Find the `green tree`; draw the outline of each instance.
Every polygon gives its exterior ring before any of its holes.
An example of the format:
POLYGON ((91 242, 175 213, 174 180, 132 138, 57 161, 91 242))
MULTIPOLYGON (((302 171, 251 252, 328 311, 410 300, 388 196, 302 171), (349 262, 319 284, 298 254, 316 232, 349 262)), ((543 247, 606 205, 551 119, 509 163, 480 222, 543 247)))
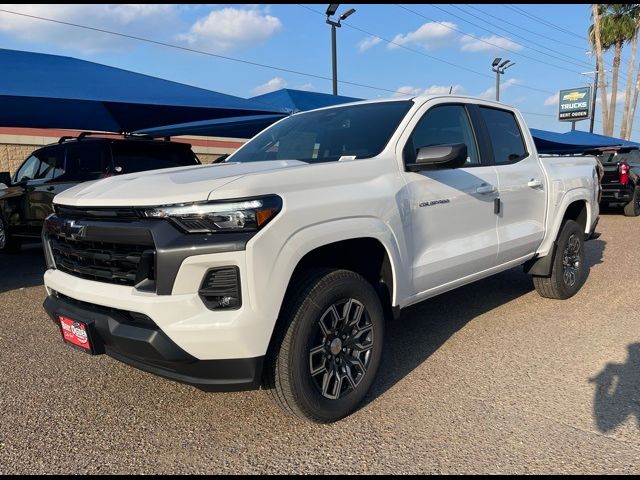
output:
POLYGON ((603 96, 603 118, 604 122, 603 131, 605 135, 612 136, 615 124, 615 117, 619 74, 622 50, 624 44, 633 39, 635 32, 635 21, 629 12, 629 4, 592 4, 592 15, 594 22, 589 31, 589 38, 592 45, 596 47, 596 52, 598 56, 598 69, 603 77, 602 51, 614 50, 611 91, 607 113, 605 118, 606 90, 602 90, 603 96))

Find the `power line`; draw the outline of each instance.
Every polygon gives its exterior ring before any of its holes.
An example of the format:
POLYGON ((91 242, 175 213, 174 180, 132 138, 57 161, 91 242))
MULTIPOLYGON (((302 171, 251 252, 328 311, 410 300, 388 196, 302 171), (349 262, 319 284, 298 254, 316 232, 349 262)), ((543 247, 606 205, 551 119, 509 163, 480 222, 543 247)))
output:
MULTIPOLYGON (((501 46, 471 34, 469 34, 425 15, 398 4, 395 5, 428 20, 438 23, 445 27, 456 31, 459 33, 470 36, 482 42, 513 53, 542 64, 546 66, 550 66, 562 70, 581 76, 581 72, 556 65, 534 57, 501 46)), ((431 6, 447 14, 457 18, 469 24, 495 35, 495 32, 487 28, 472 22, 435 4, 431 4, 431 6)), ((568 61, 561 58, 515 42, 512 42, 517 45, 534 50, 546 56, 550 56, 567 63, 571 63, 582 68, 592 68, 592 64, 583 61, 579 64, 573 61, 568 61)), ((624 75, 619 75, 619 82, 620 88, 626 88, 626 83, 624 79, 624 75)))
MULTIPOLYGON (((418 50, 388 39, 359 27, 358 27, 351 23, 345 23, 342 25, 365 34, 379 39, 389 44, 431 59, 451 66, 474 74, 485 78, 494 79, 492 75, 483 73, 438 57, 426 53, 422 51, 418 50)), ((547 94, 553 94, 554 92, 525 85, 514 85, 512 86, 547 94)), ((314 13, 324 17, 325 15, 321 12, 302 4, 296 4, 299 6, 314 13)))
MULTIPOLYGON (((575 70, 571 70, 565 67, 559 66, 517 51, 489 41, 475 35, 470 34, 452 26, 404 6, 396 3, 398 7, 425 19, 439 24, 444 27, 475 39, 481 42, 502 50, 510 52, 514 54, 542 64, 546 66, 573 73, 581 73, 575 70)), ((430 6, 462 20, 488 32, 495 35, 493 31, 469 21, 434 4, 430 6)), ((516 45, 523 47, 525 46, 512 41, 516 45)), ((544 52, 542 53, 548 56, 550 56, 544 52)), ((578 64, 582 69, 584 67, 578 64)))
POLYGON ((502 4, 502 6, 508 8, 537 22, 542 23, 554 29, 554 30, 564 32, 564 33, 584 40, 584 37, 568 30, 567 30, 560 26, 552 23, 543 18, 537 16, 526 11, 515 5, 511 4, 502 4))
MULTIPOLYGON (((325 76, 303 72, 287 68, 270 65, 237 58, 226 56, 192 48, 137 36, 79 24, 13 11, 0 8, 0 12, 29 18, 83 29, 107 34, 121 37, 156 45, 217 58, 258 67, 268 69, 324 80, 331 81, 332 78, 325 76)), ((364 88, 395 93, 397 92, 394 90, 344 80, 340 80, 340 83, 364 88)))
MULTIPOLYGON (((540 37, 555 43, 560 43, 566 46, 585 52, 584 46, 579 46, 567 43, 557 39, 552 38, 540 33, 533 30, 528 29, 518 24, 513 23, 506 20, 504 18, 493 15, 475 7, 474 5, 470 4, 465 4, 465 6, 478 12, 484 15, 498 20, 503 23, 510 25, 524 31, 540 37)), ((510 32, 502 27, 504 31, 510 32)), ((449 4, 452 6, 457 6, 454 4, 449 4)))

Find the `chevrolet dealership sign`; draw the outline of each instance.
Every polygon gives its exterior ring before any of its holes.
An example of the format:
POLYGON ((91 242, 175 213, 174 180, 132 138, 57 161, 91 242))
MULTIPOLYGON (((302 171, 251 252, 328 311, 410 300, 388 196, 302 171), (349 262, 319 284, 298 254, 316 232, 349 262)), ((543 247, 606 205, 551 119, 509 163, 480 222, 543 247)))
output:
POLYGON ((558 119, 561 121, 576 121, 591 118, 591 86, 565 90, 559 91, 559 110, 558 119))

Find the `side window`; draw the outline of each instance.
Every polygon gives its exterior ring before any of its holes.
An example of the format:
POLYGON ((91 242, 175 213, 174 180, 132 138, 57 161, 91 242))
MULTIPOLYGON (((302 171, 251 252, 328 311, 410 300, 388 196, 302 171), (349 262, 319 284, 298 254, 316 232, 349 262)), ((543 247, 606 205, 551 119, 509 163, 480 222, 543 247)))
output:
POLYGON ((38 173, 40 166, 40 161, 37 156, 32 154, 23 164, 16 173, 14 181, 15 183, 22 182, 35 179, 38 173))
POLYGON ((466 109, 460 105, 442 105, 430 109, 419 121, 405 147, 403 153, 406 164, 415 162, 418 150, 423 147, 444 144, 465 143, 468 151, 467 166, 479 165, 480 161, 474 133, 466 109))
POLYGON ((485 122, 493 149, 495 164, 499 165, 513 163, 526 158, 528 155, 522 133, 514 114, 508 111, 487 107, 480 107, 481 114, 485 122))
POLYGON ((36 177, 36 179, 43 180, 53 180, 64 174, 64 147, 55 147, 53 148, 48 148, 40 151, 36 154, 40 161, 40 167, 36 177))
POLYGON ((108 143, 99 141, 86 140, 67 144, 66 165, 64 179, 66 181, 77 181, 81 182, 86 181, 95 180, 107 174, 110 161, 110 156, 108 143))

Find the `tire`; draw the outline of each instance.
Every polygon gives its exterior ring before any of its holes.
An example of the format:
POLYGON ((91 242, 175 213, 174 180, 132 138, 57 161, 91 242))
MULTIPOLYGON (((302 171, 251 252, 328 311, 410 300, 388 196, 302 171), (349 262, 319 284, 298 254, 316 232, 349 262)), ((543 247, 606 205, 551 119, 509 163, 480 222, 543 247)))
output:
POLYGON ((634 190, 633 197, 629 203, 624 206, 624 215, 630 217, 635 217, 640 215, 640 186, 636 186, 634 190))
POLYGON ((579 291, 585 280, 584 245, 584 232, 577 222, 568 219, 563 225, 557 239, 557 246, 552 266, 551 275, 547 277, 533 276, 533 283, 538 294, 544 298, 559 299, 568 299, 579 291))
POLYGON ((285 412, 316 423, 331 423, 347 416, 359 406, 373 383, 380 363, 384 338, 384 314, 380 300, 372 285, 357 273, 347 270, 315 269, 304 273, 295 280, 299 287, 287 296, 265 367, 264 386, 272 398, 285 412))
POLYGON ((11 253, 19 251, 21 246, 21 242, 17 239, 8 234, 6 224, 0 216, 0 253, 11 253))

